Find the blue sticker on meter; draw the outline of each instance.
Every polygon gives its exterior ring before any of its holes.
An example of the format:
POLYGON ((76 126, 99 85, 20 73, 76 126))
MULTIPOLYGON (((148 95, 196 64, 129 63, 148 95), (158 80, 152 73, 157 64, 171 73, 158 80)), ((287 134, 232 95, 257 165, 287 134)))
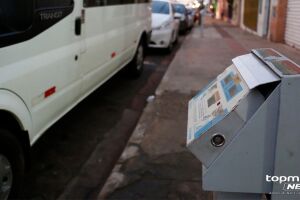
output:
POLYGON ((241 85, 239 83, 235 83, 234 79, 234 75, 232 71, 231 73, 226 76, 221 82, 222 87, 226 98, 227 102, 229 101, 239 93, 243 90, 241 85))

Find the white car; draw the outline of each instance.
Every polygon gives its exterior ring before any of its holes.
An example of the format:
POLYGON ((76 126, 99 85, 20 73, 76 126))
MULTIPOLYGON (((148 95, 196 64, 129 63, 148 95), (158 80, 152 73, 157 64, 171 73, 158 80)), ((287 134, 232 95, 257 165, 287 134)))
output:
POLYGON ((46 130, 87 96, 120 70, 126 66, 133 77, 141 74, 143 68, 144 48, 147 47, 151 31, 151 13, 149 0, 128 1, 118 0, 110 1, 88 0, 1 0, 0 5, 0 200, 9 198, 19 199, 17 195, 21 188, 25 167, 28 166, 30 148, 46 130))
POLYGON ((149 47, 162 48, 166 48, 171 51, 174 43, 175 42, 177 41, 179 29, 179 21, 175 18, 174 14, 175 14, 173 6, 171 2, 170 1, 156 0, 152 2, 152 33, 150 42, 149 47))

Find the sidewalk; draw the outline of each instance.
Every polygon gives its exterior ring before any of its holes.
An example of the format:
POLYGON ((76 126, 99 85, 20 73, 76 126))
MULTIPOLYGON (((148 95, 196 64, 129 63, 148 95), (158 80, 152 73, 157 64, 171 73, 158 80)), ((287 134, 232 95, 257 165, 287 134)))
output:
POLYGON ((186 140, 187 106, 188 101, 199 90, 231 64, 231 59, 241 54, 248 53, 254 48, 270 47, 275 49, 287 56, 296 62, 300 64, 300 51, 283 44, 275 44, 241 30, 228 24, 210 19, 208 19, 205 28, 204 37, 201 37, 199 27, 195 27, 191 33, 187 35, 181 48, 176 55, 156 92, 154 101, 148 103, 130 140, 126 148, 102 190, 99 195, 99 199, 208 199, 212 199, 212 192, 204 192, 201 188, 201 163, 185 148, 186 140))

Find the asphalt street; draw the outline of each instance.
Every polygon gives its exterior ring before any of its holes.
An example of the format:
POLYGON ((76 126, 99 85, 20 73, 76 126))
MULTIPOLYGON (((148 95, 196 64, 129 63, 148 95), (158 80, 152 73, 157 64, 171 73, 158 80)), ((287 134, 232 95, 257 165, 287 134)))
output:
POLYGON ((150 49, 146 59, 144 71, 142 75, 139 79, 133 80, 127 77, 122 70, 106 83, 99 88, 62 118, 45 133, 32 148, 32 153, 31 170, 26 174, 24 193, 25 199, 41 199, 45 200, 52 199, 62 199, 66 198, 89 199, 94 198, 98 194, 123 150, 146 104, 148 97, 154 93, 176 52, 179 48, 182 42, 184 37, 181 37, 174 48, 173 52, 169 54, 164 51, 156 49, 150 49))

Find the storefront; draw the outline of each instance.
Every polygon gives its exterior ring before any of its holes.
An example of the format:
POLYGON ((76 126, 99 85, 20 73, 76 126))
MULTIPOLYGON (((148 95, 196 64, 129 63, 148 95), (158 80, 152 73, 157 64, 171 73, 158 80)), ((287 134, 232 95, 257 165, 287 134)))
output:
POLYGON ((253 33, 262 37, 267 36, 268 32, 269 24, 269 22, 270 0, 241 0, 242 4, 241 8, 242 10, 242 14, 241 27, 253 33))
POLYGON ((300 10, 300 1, 298 0, 288 0, 287 9, 286 22, 285 35, 284 39, 287 44, 293 46, 297 48, 300 48, 300 14, 299 16, 300 10))

